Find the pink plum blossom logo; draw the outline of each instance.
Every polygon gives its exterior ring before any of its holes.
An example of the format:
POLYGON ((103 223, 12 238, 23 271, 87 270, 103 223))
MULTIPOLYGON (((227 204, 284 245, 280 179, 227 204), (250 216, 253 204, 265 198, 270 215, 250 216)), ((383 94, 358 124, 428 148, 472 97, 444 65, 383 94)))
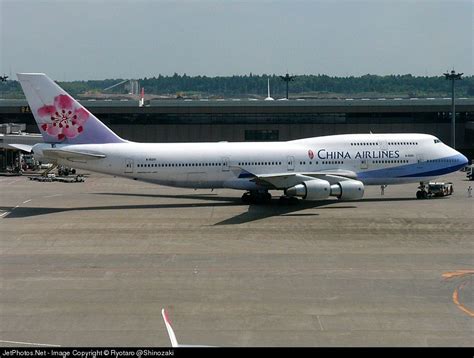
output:
POLYGON ((54 97, 54 104, 50 105, 46 105, 38 109, 37 113, 42 118, 48 118, 51 122, 41 124, 41 129, 49 135, 55 137, 60 141, 78 136, 84 130, 83 125, 89 119, 89 114, 83 107, 76 107, 72 98, 67 95, 61 95, 54 97))
POLYGON ((308 150, 308 155, 310 159, 313 159, 314 158, 314 154, 312 150, 308 150))

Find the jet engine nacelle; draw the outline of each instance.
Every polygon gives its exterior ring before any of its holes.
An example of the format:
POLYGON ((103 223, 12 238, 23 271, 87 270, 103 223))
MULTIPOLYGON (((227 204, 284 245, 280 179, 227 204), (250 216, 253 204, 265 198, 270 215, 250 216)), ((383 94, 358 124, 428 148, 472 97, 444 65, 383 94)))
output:
POLYGON ((289 196, 296 196, 301 197, 306 200, 320 200, 327 199, 329 196, 331 191, 331 187, 329 182, 324 180, 317 179, 311 180, 296 185, 285 190, 285 194, 289 196))
POLYGON ((314 180, 310 180, 286 189, 285 192, 286 195, 300 197, 305 200, 322 200, 326 199, 330 196, 334 196, 342 200, 358 200, 362 198, 364 194, 364 185, 362 182, 355 180, 345 180, 331 185, 327 180, 315 179, 314 180))
POLYGON ((342 181, 335 184, 331 185, 331 196, 335 196, 339 199, 344 200, 358 200, 362 198, 364 194, 364 185, 362 182, 355 180, 345 180, 347 181, 342 181))

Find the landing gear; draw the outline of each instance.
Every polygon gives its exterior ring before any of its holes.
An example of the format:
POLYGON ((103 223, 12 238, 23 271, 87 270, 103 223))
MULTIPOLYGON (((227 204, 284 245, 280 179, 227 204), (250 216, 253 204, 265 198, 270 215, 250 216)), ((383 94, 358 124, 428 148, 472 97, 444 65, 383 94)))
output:
MULTIPOLYGON (((248 191, 242 195, 241 199, 244 204, 257 204, 255 205, 269 204, 272 198, 271 194, 267 191, 248 191)), ((288 196, 284 195, 279 198, 278 203, 280 205, 288 206, 289 205, 296 205, 301 201, 295 196, 288 196)))
POLYGON ((250 191, 243 194, 241 199, 244 204, 266 204, 271 202, 271 198, 272 198, 271 194, 266 191, 250 191))
POLYGON ((293 196, 284 196, 286 195, 279 197, 279 204, 287 206, 288 205, 295 205, 299 203, 299 199, 297 197, 293 196))
POLYGON ((426 187, 426 185, 422 182, 420 182, 420 186, 417 188, 419 189, 416 193, 416 198, 419 199, 427 199, 428 197, 428 193, 426 187))
POLYGON ((251 194, 250 192, 247 192, 242 195, 241 199, 244 204, 250 204, 252 199, 251 194))

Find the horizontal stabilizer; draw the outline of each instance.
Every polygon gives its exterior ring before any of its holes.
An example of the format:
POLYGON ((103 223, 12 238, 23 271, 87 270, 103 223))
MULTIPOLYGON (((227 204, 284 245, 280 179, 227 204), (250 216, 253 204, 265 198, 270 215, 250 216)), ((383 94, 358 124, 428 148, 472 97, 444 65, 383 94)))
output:
POLYGON ((22 151, 30 153, 32 152, 32 146, 27 145, 23 144, 8 144, 10 147, 21 150, 22 151))
POLYGON ((95 152, 89 152, 60 149, 53 148, 51 149, 44 149, 42 154, 46 157, 56 159, 65 159, 71 161, 82 161, 80 162, 91 160, 96 160, 106 158, 106 154, 95 152))

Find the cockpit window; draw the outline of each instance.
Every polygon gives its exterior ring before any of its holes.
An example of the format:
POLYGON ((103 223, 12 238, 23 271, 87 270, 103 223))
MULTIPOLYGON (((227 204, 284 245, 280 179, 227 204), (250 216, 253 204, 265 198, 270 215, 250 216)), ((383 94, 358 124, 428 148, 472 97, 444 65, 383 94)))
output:
POLYGON ((438 139, 434 139, 434 143, 440 143, 442 142, 438 139))

